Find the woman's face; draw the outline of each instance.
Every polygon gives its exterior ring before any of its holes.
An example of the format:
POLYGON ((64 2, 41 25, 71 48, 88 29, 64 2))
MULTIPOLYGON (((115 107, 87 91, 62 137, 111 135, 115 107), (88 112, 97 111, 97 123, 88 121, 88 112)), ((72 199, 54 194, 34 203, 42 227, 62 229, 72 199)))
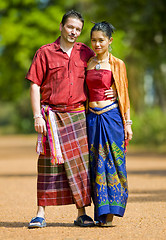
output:
POLYGON ((109 37, 105 35, 105 33, 101 31, 93 31, 92 34, 91 39, 91 43, 93 51, 97 54, 101 54, 108 53, 108 48, 111 43, 113 39, 112 36, 109 40, 109 37))

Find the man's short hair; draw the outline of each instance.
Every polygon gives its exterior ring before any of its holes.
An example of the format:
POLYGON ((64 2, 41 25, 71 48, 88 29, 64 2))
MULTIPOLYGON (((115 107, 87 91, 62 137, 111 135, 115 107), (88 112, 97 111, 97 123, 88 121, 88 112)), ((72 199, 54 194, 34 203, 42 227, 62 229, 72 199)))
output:
POLYGON ((74 10, 71 10, 66 13, 64 15, 61 22, 63 26, 64 26, 67 21, 68 18, 74 18, 79 19, 82 23, 83 24, 82 27, 83 29, 84 24, 84 20, 81 14, 78 12, 74 10))

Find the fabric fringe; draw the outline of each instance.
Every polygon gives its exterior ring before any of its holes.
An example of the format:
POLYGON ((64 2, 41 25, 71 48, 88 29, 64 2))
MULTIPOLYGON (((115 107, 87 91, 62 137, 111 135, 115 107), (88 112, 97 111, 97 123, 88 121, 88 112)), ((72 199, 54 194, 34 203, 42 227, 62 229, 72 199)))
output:
POLYGON ((46 122, 47 130, 47 137, 42 134, 38 134, 38 138, 36 150, 38 154, 46 154, 46 146, 45 141, 46 143, 46 139, 48 136, 48 140, 51 152, 52 157, 51 161, 52 165, 59 164, 63 164, 64 162, 64 160, 62 154, 58 136, 56 122, 54 117, 54 113, 50 107, 48 106, 42 106, 42 108, 41 112, 43 117, 46 122))

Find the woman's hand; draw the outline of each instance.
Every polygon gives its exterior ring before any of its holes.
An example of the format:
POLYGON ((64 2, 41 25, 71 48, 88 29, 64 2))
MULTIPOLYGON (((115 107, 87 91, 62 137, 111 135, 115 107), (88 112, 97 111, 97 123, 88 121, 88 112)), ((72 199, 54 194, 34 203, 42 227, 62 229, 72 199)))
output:
POLYGON ((125 126, 125 130, 124 128, 125 132, 125 139, 131 140, 132 138, 133 133, 131 127, 131 125, 127 124, 125 126))
POLYGON ((116 90, 114 90, 111 86, 110 89, 105 91, 105 96, 106 94, 107 98, 112 98, 113 102, 114 101, 116 100, 118 95, 117 94, 116 90))
POLYGON ((44 119, 42 118, 44 117, 37 117, 39 118, 35 118, 34 121, 34 125, 36 132, 40 133, 44 133, 45 137, 46 136, 46 132, 47 134, 46 129, 46 123, 44 119))

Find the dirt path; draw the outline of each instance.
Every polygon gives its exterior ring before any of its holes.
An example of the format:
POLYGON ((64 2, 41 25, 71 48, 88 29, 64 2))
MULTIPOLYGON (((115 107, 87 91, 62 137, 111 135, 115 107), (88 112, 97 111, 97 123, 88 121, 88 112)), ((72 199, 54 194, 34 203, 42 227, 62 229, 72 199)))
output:
MULTIPOLYGON (((28 240, 32 239, 36 240, 94 240, 117 240, 122 239, 126 240, 131 239, 148 240, 159 240, 166 239, 166 156, 150 155, 152 156, 135 155, 128 152, 127 162, 129 191, 130 191, 128 203, 124 218, 115 218, 113 228, 81 228, 73 226, 73 222, 76 217, 76 210, 74 205, 55 207, 50 207, 46 208, 46 213, 47 227, 43 229, 33 229, 29 230, 27 227, 30 220, 36 213, 36 162, 37 156, 35 152, 35 148, 36 136, 6 136, 0 139, 0 239, 7 240, 28 240)), ((93 206, 86 209, 87 213, 93 217, 93 206)))

